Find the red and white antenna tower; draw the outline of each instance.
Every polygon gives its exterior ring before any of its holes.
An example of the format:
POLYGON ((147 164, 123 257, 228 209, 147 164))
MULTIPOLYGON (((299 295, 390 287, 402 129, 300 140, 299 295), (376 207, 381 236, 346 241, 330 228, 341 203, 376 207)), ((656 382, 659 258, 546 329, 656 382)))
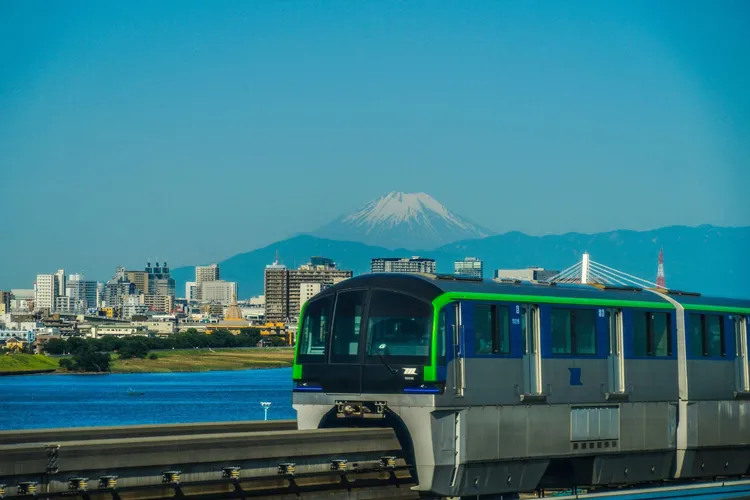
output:
POLYGON ((660 251, 658 261, 658 266, 656 284, 658 288, 666 289, 665 280, 664 270, 663 255, 663 247, 660 251))

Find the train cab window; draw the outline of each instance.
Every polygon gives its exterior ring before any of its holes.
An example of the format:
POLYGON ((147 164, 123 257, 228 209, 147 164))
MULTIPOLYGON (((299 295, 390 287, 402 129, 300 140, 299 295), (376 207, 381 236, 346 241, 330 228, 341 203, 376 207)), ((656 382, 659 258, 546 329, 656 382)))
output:
POLYGON ((430 304, 411 296, 395 292, 380 290, 375 290, 371 293, 367 336, 367 347, 368 363, 377 363, 382 362, 377 358, 384 357, 395 362, 412 363, 423 363, 428 362, 430 353, 432 308, 430 304))
POLYGON ((354 363, 358 362, 361 325, 365 305, 366 291, 350 291, 339 293, 336 300, 332 329, 331 363, 354 363))
POLYGON ((552 354, 596 355, 596 311, 586 309, 576 309, 572 310, 553 308, 551 312, 551 328, 552 354))
POLYGON ((509 336, 509 310, 507 306, 503 306, 484 304, 476 304, 474 308, 474 340, 475 354, 508 354, 510 351, 509 336))
POLYGON ((637 357, 664 357, 672 355, 670 314, 666 313, 656 313, 640 311, 633 311, 632 315, 634 355, 637 357))
POLYGON ((695 357, 720 357, 726 355, 726 348, 723 316, 718 315, 690 314, 688 319, 689 327, 690 349, 690 354, 695 357))
POLYGON ((302 363, 325 363, 326 357, 326 348, 328 331, 330 326, 331 314, 333 306, 333 295, 309 301, 305 307, 299 343, 298 360, 302 363))

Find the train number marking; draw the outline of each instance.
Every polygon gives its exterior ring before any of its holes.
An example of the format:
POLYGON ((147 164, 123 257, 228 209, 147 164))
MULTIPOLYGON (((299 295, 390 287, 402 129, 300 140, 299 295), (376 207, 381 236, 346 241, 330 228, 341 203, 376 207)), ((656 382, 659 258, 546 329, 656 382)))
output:
POLYGON ((413 376, 417 374, 416 371, 418 369, 414 368, 403 368, 404 372, 404 375, 413 375, 413 376))

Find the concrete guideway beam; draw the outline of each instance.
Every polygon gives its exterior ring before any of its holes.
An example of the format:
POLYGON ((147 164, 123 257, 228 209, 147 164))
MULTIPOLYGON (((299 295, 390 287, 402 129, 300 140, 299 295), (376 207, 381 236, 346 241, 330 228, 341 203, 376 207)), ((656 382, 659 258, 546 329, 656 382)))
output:
MULTIPOLYGON (((400 445, 392 429, 386 428, 353 429, 348 428, 302 431, 274 431, 86 440, 0 445, 0 484, 6 484, 6 496, 15 493, 15 486, 27 480, 40 485, 40 490, 49 493, 69 491, 71 478, 87 478, 89 483, 97 483, 102 476, 117 475, 117 488, 154 487, 164 483, 185 484, 221 481, 223 468, 238 467, 240 481, 263 478, 276 480, 331 473, 335 460, 346 460, 345 471, 377 470, 382 457, 401 455, 400 445), (291 473, 281 473, 280 464, 292 464, 291 473), (176 472, 171 478, 164 474, 169 471, 176 472)), ((402 459, 397 459, 397 468, 406 466, 402 459)))
POLYGON ((249 432, 285 431, 298 429, 296 420, 274 420, 272 421, 258 421, 224 422, 139 425, 96 427, 84 427, 53 429, 36 429, 5 431, 0 431, 0 445, 27 443, 37 443, 102 439, 110 439, 180 435, 190 435, 249 432))

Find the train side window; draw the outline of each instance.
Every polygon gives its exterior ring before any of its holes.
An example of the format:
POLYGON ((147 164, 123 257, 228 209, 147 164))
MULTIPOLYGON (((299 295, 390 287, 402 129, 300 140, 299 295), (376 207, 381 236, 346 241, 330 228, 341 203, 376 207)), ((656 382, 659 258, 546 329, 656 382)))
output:
POLYGON ((704 342, 705 320, 705 315, 692 313, 688 316, 689 328, 689 340, 690 354, 695 357, 705 356, 706 352, 704 342))
POLYGON ((653 338, 652 342, 654 354, 656 356, 667 356, 671 354, 671 349, 669 315, 665 313, 653 313, 651 314, 653 338))
POLYGON ((573 317, 573 323, 575 347, 576 354, 592 355, 596 355, 596 312, 593 310, 586 310, 581 309, 572 311, 573 317))
POLYGON ((634 355, 638 357, 645 357, 653 354, 649 351, 648 314, 641 311, 633 311, 632 314, 633 338, 634 342, 634 355))
POLYGON ((595 310, 581 309, 572 310, 553 308, 551 314, 551 324, 552 354, 596 355, 596 314, 595 310))
POLYGON ((510 311, 508 306, 497 306, 496 311, 497 309, 496 318, 497 326, 496 331, 498 336, 496 344, 497 346, 497 352, 501 354, 510 354, 510 311))
POLYGON ((475 354, 490 354, 497 351, 495 341, 497 337, 496 332, 496 320, 495 322, 496 311, 494 305, 479 304, 475 304, 474 309, 474 350, 475 354))
POLYGON ((508 354, 510 351, 509 334, 509 310, 507 306, 503 306, 483 304, 476 304, 474 308, 474 348, 475 354, 508 354))
POLYGON ((632 316, 633 323, 634 351, 635 356, 644 357, 650 356, 663 357, 672 356, 672 347, 671 342, 672 334, 671 329, 670 314, 666 313, 657 313, 638 311, 633 311, 632 316))
POLYGON ((569 310, 554 308, 551 311, 551 328, 552 350, 552 354, 573 354, 573 340, 571 315, 569 310))
POLYGON ((715 357, 726 356, 724 324, 723 317, 718 315, 706 315, 706 351, 708 356, 715 357))

